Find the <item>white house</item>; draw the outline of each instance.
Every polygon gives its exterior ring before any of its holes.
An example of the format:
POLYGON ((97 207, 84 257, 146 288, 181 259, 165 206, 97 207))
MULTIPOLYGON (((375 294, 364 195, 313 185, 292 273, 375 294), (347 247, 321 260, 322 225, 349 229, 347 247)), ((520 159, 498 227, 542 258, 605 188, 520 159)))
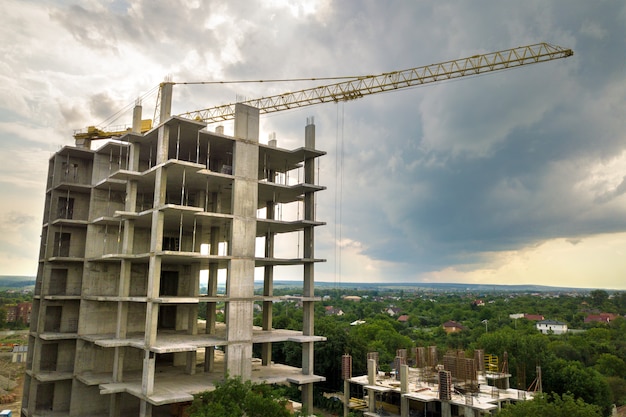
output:
POLYGON ((26 345, 17 345, 13 347, 12 354, 12 362, 15 363, 19 363, 26 362, 26 359, 28 350, 28 346, 26 345))
POLYGON ((554 320, 543 320, 536 323, 536 328, 540 331, 545 334, 553 333, 554 334, 562 334, 567 333, 568 327, 566 323, 554 320))

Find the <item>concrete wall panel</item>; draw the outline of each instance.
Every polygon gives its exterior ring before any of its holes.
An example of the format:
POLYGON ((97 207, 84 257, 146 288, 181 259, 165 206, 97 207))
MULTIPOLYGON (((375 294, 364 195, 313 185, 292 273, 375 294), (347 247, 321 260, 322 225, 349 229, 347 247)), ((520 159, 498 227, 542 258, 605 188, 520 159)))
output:
POLYGON ((110 397, 107 395, 100 395, 98 386, 88 386, 77 380, 74 380, 73 387, 73 392, 69 416, 72 417, 78 417, 102 415, 107 415, 110 401, 110 397))
POLYGON ((92 334, 114 334, 116 329, 117 317, 117 303, 109 302, 101 302, 82 300, 81 303, 81 315, 79 323, 79 334, 83 335, 92 334))
POLYGON ((139 332, 143 332, 145 329, 146 311, 145 304, 141 303, 129 303, 128 314, 128 318, 127 331, 130 333, 139 332))

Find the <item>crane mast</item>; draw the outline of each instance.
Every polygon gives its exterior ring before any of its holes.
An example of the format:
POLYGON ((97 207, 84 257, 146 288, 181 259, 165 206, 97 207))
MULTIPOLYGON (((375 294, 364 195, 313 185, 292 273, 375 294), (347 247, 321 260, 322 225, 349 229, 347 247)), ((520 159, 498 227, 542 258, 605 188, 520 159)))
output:
MULTIPOLYGON (((545 43, 539 43, 491 53, 478 55, 446 62, 375 75, 367 75, 341 82, 240 102, 259 109, 261 113, 269 113, 330 102, 349 101, 373 94, 385 92, 468 76, 474 76, 491 72, 569 57, 573 55, 573 50, 545 43)), ((235 103, 183 113, 178 116, 213 123, 233 119, 235 103)))

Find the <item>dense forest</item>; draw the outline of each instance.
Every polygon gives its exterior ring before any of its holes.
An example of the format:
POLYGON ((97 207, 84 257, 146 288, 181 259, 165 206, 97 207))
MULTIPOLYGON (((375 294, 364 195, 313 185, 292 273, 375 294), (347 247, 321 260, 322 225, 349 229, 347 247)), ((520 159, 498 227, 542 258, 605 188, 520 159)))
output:
MULTIPOLYGON (((326 336, 328 341, 316 345, 315 356, 316 373, 328 378, 321 388, 330 391, 339 390, 342 385, 340 357, 345 353, 353 355, 353 375, 365 374, 367 352, 378 352, 382 369, 391 369, 397 349, 409 349, 416 346, 436 346, 441 358, 448 351, 464 350, 470 358, 476 348, 503 358, 507 354, 512 387, 526 389, 536 380, 539 367, 544 392, 565 395, 599 406, 605 416, 609 415, 613 403, 618 406, 626 404, 626 294, 595 290, 584 294, 550 293, 520 294, 507 292, 488 294, 448 293, 334 289, 322 289, 317 293, 324 300, 316 305, 316 334, 326 336), (565 335, 543 334, 537 330, 535 321, 522 318, 513 319, 509 316, 522 313, 539 315, 566 323, 570 330, 565 335), (585 317, 601 313, 613 313, 611 321, 585 323, 585 317), (461 324, 464 330, 449 334, 444 331, 442 324, 451 320, 461 324)), ((274 327, 301 330, 302 312, 297 303, 285 301, 274 304, 274 327)), ((274 345, 273 357, 276 361, 298 366, 301 357, 300 344, 284 343, 274 345)), ((294 289, 284 289, 282 294, 293 294, 294 289)), ((259 315, 255 324, 262 323, 259 315)))

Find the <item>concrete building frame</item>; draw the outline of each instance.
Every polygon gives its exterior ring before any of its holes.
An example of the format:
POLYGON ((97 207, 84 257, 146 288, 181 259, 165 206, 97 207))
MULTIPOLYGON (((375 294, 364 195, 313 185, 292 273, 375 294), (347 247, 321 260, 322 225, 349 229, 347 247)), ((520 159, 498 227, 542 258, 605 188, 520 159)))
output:
POLYGON ((325 188, 315 182, 315 161, 326 153, 315 149, 315 124, 307 120, 304 147, 293 150, 278 148, 272 140, 267 146, 259 143, 259 109, 237 104, 232 138, 219 129, 210 133, 204 123, 170 115, 171 85, 164 85, 160 124, 144 134, 140 134, 141 106, 135 108, 132 131, 92 151, 89 139, 61 149, 50 158, 38 270, 32 314, 21 416, 164 416, 193 399, 193 394, 210 389, 227 374, 258 382, 299 384, 304 408, 312 410, 313 384, 326 379, 314 373, 314 343, 326 340, 314 334, 314 264, 323 260, 314 257, 314 228, 324 224, 315 219, 315 193, 325 188), (272 305, 281 298, 274 296, 273 284, 275 267, 302 265, 303 331, 272 328, 272 305), (302 364, 299 368, 273 363, 271 344, 293 342, 302 344, 302 364), (302 234, 302 247, 296 257, 274 253, 277 234, 302 234), (300 204, 299 218, 284 220, 275 216, 278 205, 300 204), (263 268, 262 294, 255 294, 254 277, 256 268, 263 268), (290 171, 303 170, 304 182, 292 184, 285 181, 290 171), (262 305, 262 327, 253 326, 254 303, 262 305), (199 307, 206 305, 206 324, 198 320, 199 307), (200 294, 200 277, 207 275, 207 292, 200 294), (218 321, 218 306, 224 306, 224 322, 218 321), (260 346, 261 358, 253 359, 254 345, 260 346), (218 279, 225 279, 225 288, 219 290, 218 279), (262 241, 263 256, 257 256, 262 241))

